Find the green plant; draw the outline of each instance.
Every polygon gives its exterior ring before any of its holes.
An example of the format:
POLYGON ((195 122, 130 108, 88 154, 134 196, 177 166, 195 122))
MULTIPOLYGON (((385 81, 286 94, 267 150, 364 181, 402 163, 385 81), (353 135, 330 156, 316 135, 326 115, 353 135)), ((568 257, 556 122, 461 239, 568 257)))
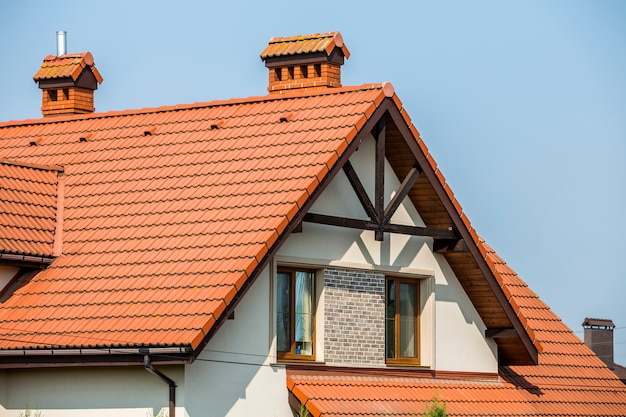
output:
POLYGON ((308 417, 310 413, 308 409, 306 408, 304 404, 301 404, 298 413, 297 417, 308 417))
POLYGON ((37 409, 33 410, 31 409, 30 404, 29 402, 26 402, 24 410, 19 411, 18 413, 18 417, 43 417, 43 415, 41 411, 37 409))
POLYGON ((423 417, 447 417, 448 415, 446 410, 446 406, 445 402, 440 401, 437 394, 434 399, 430 401, 425 405, 423 417))

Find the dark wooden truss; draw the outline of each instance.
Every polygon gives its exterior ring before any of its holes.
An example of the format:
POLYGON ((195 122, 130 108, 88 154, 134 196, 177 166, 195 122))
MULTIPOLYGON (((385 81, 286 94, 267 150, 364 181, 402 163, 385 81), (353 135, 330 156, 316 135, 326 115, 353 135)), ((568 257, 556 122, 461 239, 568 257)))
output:
POLYGON ((372 133, 376 141, 375 164, 375 179, 374 202, 371 201, 361 181, 349 160, 343 166, 343 171, 350 183, 369 219, 359 219, 310 213, 306 213, 303 220, 306 222, 374 231, 376 241, 383 241, 385 233, 395 233, 416 236, 430 237, 434 239, 434 250, 440 253, 451 251, 467 251, 467 247, 454 228, 435 228, 404 225, 391 223, 391 219, 406 197, 423 171, 416 161, 405 177, 389 203, 385 207, 385 179, 384 175, 385 167, 386 132, 385 117, 381 117, 373 129, 372 133))

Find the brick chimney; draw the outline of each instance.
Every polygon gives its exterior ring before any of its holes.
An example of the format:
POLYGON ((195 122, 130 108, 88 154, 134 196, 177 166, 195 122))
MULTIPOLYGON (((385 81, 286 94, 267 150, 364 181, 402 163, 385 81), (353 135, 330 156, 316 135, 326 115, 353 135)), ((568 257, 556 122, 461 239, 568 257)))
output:
POLYGON ((45 57, 42 66, 33 77, 42 91, 42 116, 48 116, 66 114, 80 114, 91 113, 95 111, 94 102, 94 92, 103 79, 95 66, 92 54, 88 52, 73 54, 66 54, 64 44, 65 32, 57 32, 57 36, 63 33, 63 41, 58 41, 57 56, 49 55, 45 57))
POLYGON ((318 33, 304 36, 282 37, 275 37, 270 40, 268 45, 260 55, 269 71, 269 81, 268 92, 273 93, 281 93, 292 90, 307 89, 318 89, 332 87, 341 87, 341 66, 350 55, 339 32, 330 32, 322 34, 318 33))
POLYGON ((615 367, 614 360, 613 330, 615 327, 614 323, 610 320, 604 319, 586 318, 582 324, 584 328, 584 342, 612 371, 615 367))

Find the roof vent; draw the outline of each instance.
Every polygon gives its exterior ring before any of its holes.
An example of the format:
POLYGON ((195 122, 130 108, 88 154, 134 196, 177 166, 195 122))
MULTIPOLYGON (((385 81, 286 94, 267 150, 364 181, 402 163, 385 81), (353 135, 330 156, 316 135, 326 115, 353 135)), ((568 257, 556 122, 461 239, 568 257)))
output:
POLYGON ((604 319, 586 318, 582 324, 584 328, 584 343, 611 369, 615 368, 614 362, 613 329, 616 327, 612 320, 604 319))
POLYGON ((78 114, 91 113, 95 111, 94 102, 94 92, 103 79, 94 64, 93 55, 89 52, 74 54, 68 54, 65 49, 66 35, 65 31, 57 31, 57 56, 49 55, 45 57, 42 66, 33 77, 42 91, 42 115, 47 116, 65 114, 78 114))
POLYGON ((304 36, 282 37, 275 37, 270 40, 268 45, 261 54, 261 59, 265 61, 265 65, 269 70, 269 82, 268 91, 271 93, 314 88, 318 89, 332 87, 341 87, 341 66, 350 54, 343 42, 343 38, 339 32, 331 32, 322 34, 318 33, 304 36))

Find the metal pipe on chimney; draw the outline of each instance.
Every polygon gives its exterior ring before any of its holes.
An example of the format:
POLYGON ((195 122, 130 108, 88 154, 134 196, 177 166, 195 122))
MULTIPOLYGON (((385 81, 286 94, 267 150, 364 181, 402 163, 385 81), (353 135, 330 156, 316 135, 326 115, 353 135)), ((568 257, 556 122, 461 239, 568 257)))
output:
POLYGON ((66 54, 66 32, 64 31, 58 31, 56 32, 57 38, 57 56, 60 56, 66 54))

